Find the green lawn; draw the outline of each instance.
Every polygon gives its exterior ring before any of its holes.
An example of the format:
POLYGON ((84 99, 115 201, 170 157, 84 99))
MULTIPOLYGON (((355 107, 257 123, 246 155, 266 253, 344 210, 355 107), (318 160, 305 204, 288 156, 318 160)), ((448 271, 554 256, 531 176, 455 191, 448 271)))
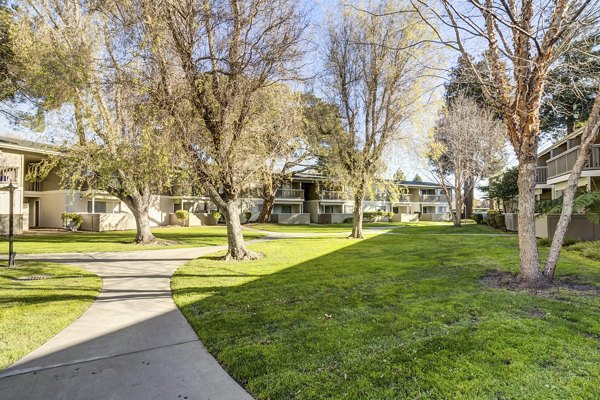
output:
MULTIPOLYGON (((249 226, 256 229, 273 232, 296 233, 349 233, 352 229, 352 224, 347 223, 337 224, 321 224, 299 225, 285 225, 266 223, 268 224, 250 224, 249 226)), ((421 226, 425 227, 432 226, 448 225, 448 223, 428 222, 416 222, 412 223, 392 222, 381 222, 377 223, 363 223, 363 229, 376 228, 383 229, 381 228, 391 229, 408 226, 421 226)))
MULTIPOLYGON (((14 247, 16 253, 38 253, 85 252, 144 250, 166 249, 166 246, 145 246, 134 244, 135 231, 90 232, 80 231, 78 232, 70 232, 47 234, 25 234, 16 237, 14 247)), ((157 228, 152 230, 157 238, 179 242, 180 244, 168 246, 168 248, 222 245, 227 243, 226 228, 222 226, 206 226, 208 227, 172 228, 157 228)), ((244 235, 248 240, 264 236, 260 233, 245 231, 244 235)), ((4 236, 0 243, 0 253, 8 253, 8 244, 4 236)))
MULTIPOLYGON (((218 261, 211 257, 201 258, 181 268, 172 280, 175 300, 209 350, 230 373, 258 399, 539 399, 600 398, 600 298, 587 292, 574 292, 561 288, 538 295, 484 286, 481 279, 490 269, 516 273, 518 264, 517 237, 511 236, 406 234, 402 235, 378 235, 362 241, 325 237, 282 240, 257 244, 251 247, 265 253, 265 259, 242 263, 218 261)), ((600 282, 600 263, 566 253, 558 268, 559 278, 591 283, 600 282)), ((409 228, 417 234, 420 228, 409 228)))
POLYGON ((28 353, 40 346, 80 316, 96 298, 101 287, 101 278, 79 268, 39 262, 20 262, 17 269, 0 268, 0 370, 10 365, 28 353), (25 281, 17 281, 13 278, 31 276, 36 275, 50 275, 49 279, 25 281))

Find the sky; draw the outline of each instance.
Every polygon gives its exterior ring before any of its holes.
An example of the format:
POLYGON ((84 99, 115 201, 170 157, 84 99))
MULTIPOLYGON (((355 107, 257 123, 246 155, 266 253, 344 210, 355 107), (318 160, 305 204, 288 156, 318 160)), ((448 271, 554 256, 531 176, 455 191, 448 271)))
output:
MULTIPOLYGON (((403 139, 394 144, 385 154, 385 161, 388 166, 387 176, 391 177, 397 169, 403 169, 408 179, 412 179, 417 173, 424 179, 432 179, 421 156, 419 156, 421 145, 434 123, 440 106, 443 93, 443 78, 433 78, 432 84, 436 89, 427 93, 422 105, 422 109, 418 112, 403 126, 402 133, 403 139)), ((61 143, 65 140, 64 127, 71 123, 59 113, 54 113, 47 118, 47 129, 43 132, 34 132, 24 127, 11 124, 5 117, 0 115, 0 135, 11 135, 35 141, 61 143)), ((309 11, 310 25, 308 33, 311 43, 317 51, 323 47, 323 41, 322 28, 326 22, 328 17, 335 12, 334 2, 326 0, 300 0, 309 11)), ((438 67, 448 68, 455 63, 457 57, 456 53, 445 50, 440 52, 438 67)), ((319 57, 312 53, 307 58, 307 70, 310 76, 316 75, 320 72, 319 57)), ((312 87, 319 94, 318 86, 315 88, 314 81, 309 80, 303 85, 312 87)), ((26 110, 26 106, 19 107, 26 110)))

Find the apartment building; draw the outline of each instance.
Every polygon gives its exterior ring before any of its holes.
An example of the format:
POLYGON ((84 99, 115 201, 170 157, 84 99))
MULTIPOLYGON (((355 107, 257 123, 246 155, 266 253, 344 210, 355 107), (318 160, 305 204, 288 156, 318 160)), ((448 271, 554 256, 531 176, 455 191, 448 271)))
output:
MULTIPOLYGON (((73 212, 83 215, 82 230, 96 231, 134 229, 135 221, 129 208, 121 201, 105 192, 89 190, 74 190, 64 189, 57 174, 52 171, 42 182, 29 182, 25 179, 28 169, 48 155, 57 153, 49 145, 0 136, 0 186, 5 186, 11 181, 17 188, 14 193, 15 233, 37 228, 62 228, 62 212, 73 212)), ((333 185, 322 175, 306 173, 297 173, 277 191, 271 222, 285 224, 340 223, 353 216, 354 204, 352 193, 346 187, 333 185)), ((365 200, 363 206, 364 212, 377 211, 394 212, 394 221, 446 220, 451 218, 446 199, 439 185, 429 182, 402 181, 395 183, 403 188, 404 195, 394 200, 385 192, 376 192, 365 200)), ((162 226, 180 224, 174 215, 177 210, 184 209, 190 211, 190 219, 186 222, 187 226, 214 224, 210 211, 216 209, 210 198, 195 187, 176 188, 170 193, 158 194, 153 197, 150 214, 151 226, 162 226)), ((254 220, 259 214, 263 204, 259 186, 248 190, 244 193, 241 212, 250 211, 254 220)), ((7 191, 0 191, 0 233, 5 234, 8 230, 9 199, 7 191)))
MULTIPOLYGON (((580 152, 581 136, 584 128, 580 128, 571 134, 539 152, 538 157, 536 175, 536 196, 538 200, 558 199, 563 195, 569 178, 577 157, 580 152)), ((592 146, 590 157, 582 173, 577 186, 582 190, 593 191, 600 190, 600 139, 597 143, 592 146)), ((592 240, 600 240, 600 227, 588 221, 586 217, 575 212, 566 236, 592 240)), ((552 237, 559 215, 549 215, 538 218, 536 225, 536 234, 540 237, 552 237)))

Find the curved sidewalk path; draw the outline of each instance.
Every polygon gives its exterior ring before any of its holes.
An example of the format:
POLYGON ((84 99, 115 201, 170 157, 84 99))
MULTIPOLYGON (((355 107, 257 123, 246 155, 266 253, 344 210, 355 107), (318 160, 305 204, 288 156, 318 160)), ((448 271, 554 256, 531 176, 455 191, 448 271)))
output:
POLYGON ((159 399, 241 400, 252 398, 239 384, 228 375, 207 351, 173 301, 170 288, 170 279, 175 270, 188 261, 203 255, 226 249, 225 245, 211 247, 107 253, 37 255, 26 258, 76 265, 99 275, 103 281, 102 290, 98 298, 82 316, 46 343, 7 369, 0 372, 0 398, 4 400, 15 399, 68 399, 116 399, 140 400, 159 399))

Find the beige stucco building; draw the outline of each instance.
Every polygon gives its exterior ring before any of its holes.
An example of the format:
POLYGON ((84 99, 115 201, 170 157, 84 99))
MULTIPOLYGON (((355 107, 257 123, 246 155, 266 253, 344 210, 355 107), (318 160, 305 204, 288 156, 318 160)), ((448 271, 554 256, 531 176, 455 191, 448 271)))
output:
MULTIPOLYGON (((14 195, 15 233, 37 228, 63 228, 62 213, 67 212, 79 213, 83 218, 82 230, 97 231, 135 229, 135 221, 129 208, 118 199, 104 192, 89 190, 72 190, 63 188, 58 175, 52 171, 41 182, 30 182, 26 180, 27 171, 36 163, 56 152, 51 146, 14 138, 0 137, 0 187, 12 182, 17 186, 14 195)), ((285 224, 340 223, 352 217, 354 202, 351 192, 342 186, 335 187, 326 181, 325 177, 317 174, 300 173, 293 175, 290 181, 277 191, 275 204, 272 216, 272 222, 285 224)), ((394 221, 435 220, 445 220, 450 218, 447 202, 440 187, 436 183, 403 181, 395 183, 403 188, 404 194, 393 201, 385 192, 376 192, 364 201, 363 208, 365 212, 375 211, 394 212, 394 221)), ((208 197, 188 189, 185 195, 157 194, 153 197, 150 213, 151 226, 161 226, 181 224, 175 217, 175 211, 185 209, 191 213, 186 225, 191 226, 214 224, 210 211, 216 209, 208 197)), ((250 211, 254 220, 263 206, 259 187, 245 191, 240 212, 250 211)), ((0 233, 7 233, 9 208, 8 192, 0 190, 0 233)))

